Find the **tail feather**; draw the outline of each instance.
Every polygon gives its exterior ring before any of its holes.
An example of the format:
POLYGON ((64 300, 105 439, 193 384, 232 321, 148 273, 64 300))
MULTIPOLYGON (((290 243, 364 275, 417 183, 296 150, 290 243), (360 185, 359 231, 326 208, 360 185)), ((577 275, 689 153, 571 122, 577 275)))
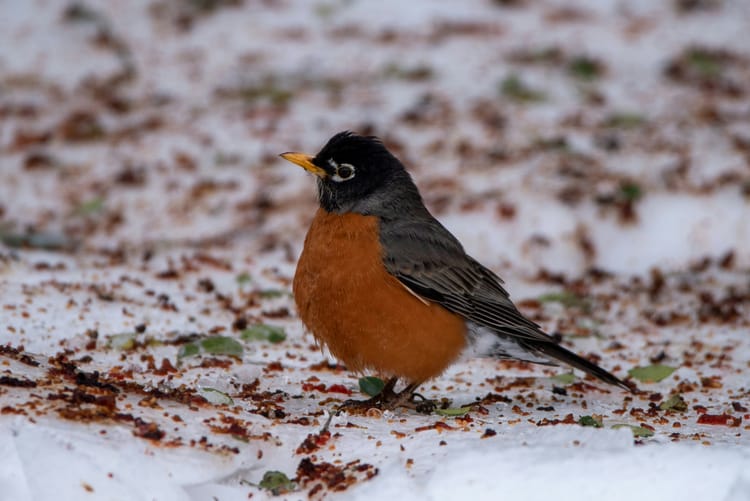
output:
POLYGON ((548 343, 534 343, 530 346, 531 343, 524 343, 530 351, 536 352, 563 362, 571 366, 594 376, 602 381, 619 387, 634 393, 634 388, 604 369, 572 352, 560 345, 552 342, 548 343))

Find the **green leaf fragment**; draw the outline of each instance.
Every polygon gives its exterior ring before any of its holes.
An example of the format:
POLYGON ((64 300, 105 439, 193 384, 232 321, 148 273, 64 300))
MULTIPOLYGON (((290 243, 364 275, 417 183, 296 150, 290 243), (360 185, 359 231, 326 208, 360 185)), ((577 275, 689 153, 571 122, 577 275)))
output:
POLYGON ((240 335, 241 339, 245 341, 253 341, 257 340, 264 341, 268 341, 272 343, 280 343, 287 339, 284 329, 281 327, 263 324, 257 324, 242 331, 240 335))
POLYGON ((361 392, 365 394, 373 397, 381 393, 385 385, 382 379, 374 376, 367 376, 359 379, 359 388, 361 392))
POLYGON ((97 197, 95 198, 80 204, 75 210, 76 214, 81 215, 88 215, 100 212, 104 207, 104 199, 101 197, 97 197))
POLYGON ((704 77, 716 77, 722 73, 722 63, 720 58, 715 54, 710 51, 699 49, 693 49, 687 53, 687 62, 693 69, 704 77))
POLYGON ((31 248, 49 250, 69 250, 75 248, 77 242, 63 234, 47 233, 39 233, 35 232, 26 234, 7 232, 0 228, 0 242, 12 248, 30 247, 31 248))
POLYGON ((544 150, 558 150, 562 151, 569 150, 569 146, 566 138, 562 136, 554 136, 550 137, 539 137, 534 139, 533 144, 535 147, 544 150))
POLYGON ((588 307, 588 302, 580 296, 570 291, 563 291, 561 292, 547 293, 539 296, 538 300, 543 303, 551 303, 556 302, 561 304, 565 307, 588 307))
POLYGON ((286 105, 294 96, 293 92, 289 87, 290 82, 283 81, 271 76, 267 76, 253 82, 248 82, 235 87, 221 89, 220 94, 224 97, 232 99, 238 99, 248 103, 254 103, 260 101, 268 102, 273 105, 282 106, 286 105))
POLYGON ((206 353, 218 355, 226 355, 241 358, 243 354, 243 346, 234 338, 222 336, 215 336, 203 339, 200 343, 201 347, 206 353))
POLYGON ((282 297, 289 294, 288 291, 280 289, 265 289, 258 292, 261 298, 266 299, 270 299, 275 298, 282 297))
POLYGON ((218 336, 213 336, 196 341, 187 343, 182 346, 178 352, 178 358, 185 358, 198 355, 202 352, 214 355, 225 355, 240 358, 243 356, 244 349, 241 343, 232 337, 218 336))
POLYGON ((270 333, 268 338, 269 342, 274 343, 274 344, 283 342, 286 338, 286 335, 282 328, 278 330, 280 331, 275 331, 270 333))
POLYGON ((259 487, 271 491, 275 496, 293 490, 296 488, 296 484, 287 477, 287 475, 279 471, 267 471, 258 485, 259 487))
POLYGON ((241 286, 245 285, 251 282, 253 280, 252 279, 249 273, 245 272, 242 273, 236 277, 236 282, 241 286))
POLYGON ((681 394, 675 394, 665 401, 660 404, 659 408, 662 410, 672 410, 682 412, 687 410, 687 404, 683 398, 681 394))
POLYGON ((432 79, 434 76, 434 70, 429 65, 421 64, 410 67, 402 66, 397 63, 390 63, 383 69, 383 75, 387 78, 393 78, 410 81, 424 81, 432 79))
POLYGON ((637 184, 633 182, 626 182, 621 184, 620 189, 620 195, 626 200, 631 201, 635 201, 639 199, 643 196, 643 191, 641 187, 637 184))
POLYGON ((198 392, 210 403, 216 405, 230 405, 234 404, 233 399, 227 394, 221 391, 214 388, 208 387, 199 387, 198 392))
POLYGON ((629 370, 628 374, 632 377, 644 383, 653 383, 661 381, 671 375, 677 368, 659 364, 652 365, 641 367, 636 367, 629 370))
POLYGON ((612 128, 631 129, 640 127, 646 123, 646 118, 640 114, 632 112, 618 112, 610 115, 605 121, 605 125, 612 128))
POLYGON ((601 76, 603 72, 603 65, 598 61, 586 56, 580 56, 571 60, 568 65, 568 70, 569 74, 582 80, 593 80, 601 76))
POLYGON ((472 410, 472 406, 467 406, 459 407, 455 408, 437 409, 434 412, 439 415, 443 416, 456 417, 462 416, 466 414, 472 410))
POLYGON ((578 423, 582 426, 588 426, 592 427, 599 428, 603 427, 603 423, 601 417, 587 415, 579 417, 578 423))
POLYGON ((548 378, 551 380, 560 383, 564 385, 572 384, 576 379, 575 373, 569 373, 559 374, 548 378))
POLYGON ((120 350, 125 351, 133 349, 135 347, 135 343, 136 333, 123 333, 121 334, 116 334, 108 337, 107 346, 112 349, 120 350))
POLYGON ((178 358, 185 358, 195 356, 199 354, 200 348, 198 344, 193 342, 182 345, 178 353, 178 358))
POLYGON ((82 2, 71 2, 66 8, 63 13, 63 20, 67 22, 101 22, 101 16, 93 9, 87 6, 82 2))
POLYGON ((503 80, 500 85, 500 90, 503 95, 508 98, 518 102, 526 102, 526 103, 543 101, 547 98, 543 92, 531 88, 516 75, 510 75, 503 80))
POLYGON ((654 435, 653 431, 645 427, 626 424, 615 424, 610 427, 614 429, 627 428, 631 429, 633 436, 639 438, 643 438, 650 437, 654 435))

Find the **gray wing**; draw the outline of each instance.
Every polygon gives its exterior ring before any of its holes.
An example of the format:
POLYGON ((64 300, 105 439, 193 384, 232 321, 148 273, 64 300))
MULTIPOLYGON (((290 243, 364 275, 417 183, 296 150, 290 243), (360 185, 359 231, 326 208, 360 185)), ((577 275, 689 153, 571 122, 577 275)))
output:
POLYGON ((428 300, 435 302, 477 324, 487 327, 500 334, 521 339, 545 342, 555 342, 542 332, 539 326, 522 315, 511 301, 499 277, 466 254, 459 241, 434 218, 420 219, 412 221, 393 221, 380 227, 380 237, 384 250, 384 263, 387 270, 415 293, 428 300))
MULTIPOLYGON (((430 216, 408 220, 393 220, 381 223, 380 238, 384 251, 383 261, 386 269, 413 292, 426 299, 436 303, 478 325, 489 329, 502 338, 514 341, 522 350, 553 360, 558 360, 589 373, 608 383, 633 391, 628 385, 602 368, 566 349, 542 331, 538 325, 522 315, 511 301, 499 277, 466 254, 458 240, 436 220, 430 216)), ((539 363, 538 359, 523 359, 539 363)))

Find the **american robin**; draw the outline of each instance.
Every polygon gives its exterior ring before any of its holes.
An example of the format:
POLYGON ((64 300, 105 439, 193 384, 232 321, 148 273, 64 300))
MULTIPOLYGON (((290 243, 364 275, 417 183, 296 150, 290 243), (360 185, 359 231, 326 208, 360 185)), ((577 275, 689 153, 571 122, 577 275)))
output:
POLYGON ((559 360, 629 391, 628 385, 604 369, 566 349, 519 312, 503 286, 502 279, 467 254, 458 240, 429 213, 415 184, 401 162, 389 152, 377 138, 361 136, 347 131, 334 135, 316 156, 290 152, 280 156, 317 176, 319 206, 306 237, 293 282, 293 294, 301 320, 319 342, 327 346, 331 353, 353 371, 372 370, 389 378, 381 394, 362 404, 391 408, 409 403, 416 388, 423 382, 439 375, 467 349, 479 354, 552 365, 559 360), (399 394, 393 391, 399 378, 407 383, 399 394))

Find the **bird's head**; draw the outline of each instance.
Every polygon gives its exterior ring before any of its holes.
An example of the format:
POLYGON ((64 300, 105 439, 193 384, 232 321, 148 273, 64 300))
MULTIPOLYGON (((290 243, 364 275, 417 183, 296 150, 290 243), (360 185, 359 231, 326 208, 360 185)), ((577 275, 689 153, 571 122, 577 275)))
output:
POLYGON ((337 213, 354 212, 369 215, 378 215, 404 204, 418 202, 421 207, 421 199, 413 182, 400 161, 391 154, 377 138, 370 136, 362 136, 347 131, 335 134, 315 156, 293 152, 282 153, 280 156, 317 176, 320 205, 327 211, 337 213))

